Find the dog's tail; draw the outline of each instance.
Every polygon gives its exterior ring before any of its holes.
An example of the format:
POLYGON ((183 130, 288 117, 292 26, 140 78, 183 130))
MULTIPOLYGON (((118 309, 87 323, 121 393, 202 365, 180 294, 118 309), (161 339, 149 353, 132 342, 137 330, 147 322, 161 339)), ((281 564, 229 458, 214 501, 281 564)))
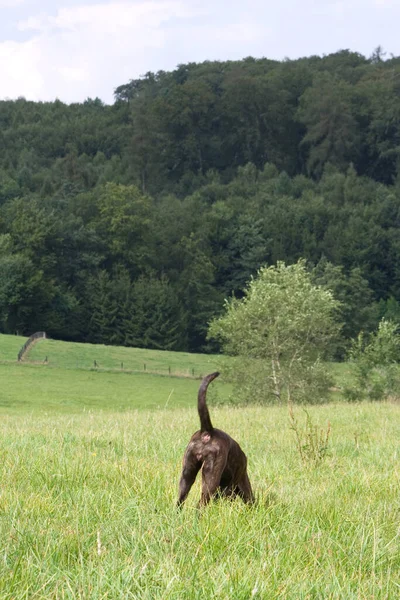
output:
POLYGON ((208 409, 206 403, 206 394, 209 383, 219 376, 219 372, 215 372, 204 377, 201 383, 198 394, 198 411, 200 419, 201 432, 212 432, 213 428, 210 417, 208 409))

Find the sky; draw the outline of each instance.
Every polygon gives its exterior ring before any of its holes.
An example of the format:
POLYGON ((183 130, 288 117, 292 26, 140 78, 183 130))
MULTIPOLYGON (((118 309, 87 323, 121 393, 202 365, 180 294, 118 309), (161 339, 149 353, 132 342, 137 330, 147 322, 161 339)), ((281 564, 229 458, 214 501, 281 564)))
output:
POLYGON ((344 48, 369 56, 379 44, 390 55, 400 56, 400 0, 79 0, 0 0, 0 99, 23 97, 29 100, 51 101, 57 98, 68 103, 99 97, 104 103, 112 103, 115 88, 150 71, 173 70, 178 64, 208 60, 235 60, 251 56, 258 58, 265 57, 280 60, 304 56, 330 54, 344 48))

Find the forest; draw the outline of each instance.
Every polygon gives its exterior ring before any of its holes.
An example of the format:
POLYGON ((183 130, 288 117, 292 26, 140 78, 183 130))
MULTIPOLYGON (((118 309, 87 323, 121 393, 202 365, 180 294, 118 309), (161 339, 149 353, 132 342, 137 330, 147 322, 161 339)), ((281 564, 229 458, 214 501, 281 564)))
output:
POLYGON ((106 105, 98 97, 79 104, 32 102, 22 98, 0 101, 0 332, 28 335, 40 329, 57 339, 162 349, 208 352, 219 349, 207 337, 208 322, 222 312, 225 298, 242 295, 245 285, 261 266, 283 261, 290 265, 304 257, 316 284, 327 286, 341 303, 338 312, 344 345, 361 331, 374 331, 383 316, 400 324, 400 57, 387 57, 379 47, 368 57, 346 49, 327 56, 278 61, 250 57, 237 61, 181 64, 171 72, 147 73, 116 88, 114 104, 106 105))

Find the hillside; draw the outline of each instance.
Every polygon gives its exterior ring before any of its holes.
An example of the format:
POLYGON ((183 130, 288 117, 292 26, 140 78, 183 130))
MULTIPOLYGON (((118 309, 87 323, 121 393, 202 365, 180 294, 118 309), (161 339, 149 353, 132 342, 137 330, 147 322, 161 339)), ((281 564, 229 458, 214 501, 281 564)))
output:
POLYGON ((199 378, 210 370, 214 369, 218 357, 211 355, 155 350, 150 350, 139 348, 130 348, 97 344, 87 344, 67 342, 45 339, 35 344, 24 357, 24 362, 45 363, 51 367, 56 367, 64 369, 86 369, 97 368, 103 370, 150 372, 165 375, 173 375, 184 377, 199 378))
POLYGON ((131 347, 194 352, 218 352, 218 347, 207 336, 207 324, 222 311, 225 298, 242 295, 245 284, 261 265, 306 258, 317 283, 329 287, 341 302, 344 342, 362 330, 373 331, 383 315, 400 322, 400 202, 398 160, 400 141, 399 94, 400 58, 384 59, 380 48, 369 58, 346 49, 327 56, 280 61, 252 58, 239 61, 189 63, 169 72, 151 73, 118 86, 112 107, 90 99, 82 104, 36 103, 22 99, 0 102, 0 244, 0 332, 28 335, 39 329, 58 339, 131 347))
MULTIPOLYGON (((155 351, 56 341, 47 339, 36 342, 24 357, 22 362, 17 363, 17 354, 26 339, 18 336, 0 335, 0 411, 5 414, 14 413, 70 413, 94 410, 108 410, 123 411, 137 409, 168 408, 183 406, 192 406, 196 417, 196 402, 200 376, 216 369, 218 357, 161 351, 155 351), (94 367, 95 359, 98 366, 94 367)), ((217 392, 210 390, 209 398, 211 403, 216 399, 227 399, 232 388, 221 379, 217 392)))
POLYGON ((18 353, 25 342, 27 338, 21 336, 17 336, 0 334, 0 361, 16 361, 18 353))

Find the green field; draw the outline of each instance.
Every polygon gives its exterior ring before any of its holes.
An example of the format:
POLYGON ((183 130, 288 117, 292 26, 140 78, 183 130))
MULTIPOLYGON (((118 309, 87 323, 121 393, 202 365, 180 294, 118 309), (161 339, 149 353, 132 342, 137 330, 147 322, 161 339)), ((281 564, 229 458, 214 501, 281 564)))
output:
MULTIPOLYGON (((217 357, 205 355, 83 344, 68 343, 51 340, 40 340, 33 345, 21 363, 16 363, 16 357, 26 338, 0 335, 0 413, 17 412, 44 412, 69 413, 90 410, 109 410, 124 411, 139 408, 159 408, 187 406, 195 406, 198 383, 198 376, 217 369, 217 357), (99 366, 93 367, 94 359, 99 366), (43 362, 47 355, 47 363, 43 362)), ((231 391, 230 385, 220 385, 218 390, 210 391, 210 399, 225 399, 231 391)))
POLYGON ((89 369, 94 367, 95 360, 98 368, 104 370, 154 372, 167 375, 171 373, 181 376, 190 376, 199 377, 215 369, 215 362, 212 356, 201 354, 194 354, 132 348, 117 347, 93 344, 71 343, 62 342, 49 339, 45 339, 38 342, 30 349, 24 361, 42 363, 47 359, 47 366, 77 369, 89 369))
MULTIPOLYGON (((259 502, 251 509, 239 502, 215 502, 199 514, 196 508, 200 488, 197 481, 181 514, 174 507, 183 451, 198 422, 195 405, 199 380, 114 370, 111 359, 104 371, 83 367, 73 368, 73 354, 92 357, 92 348, 56 347, 48 365, 12 362, 24 340, 0 335, 1 486, 0 491, 0 599, 212 599, 327 599, 398 599, 400 592, 399 465, 400 411, 397 403, 335 403, 307 408, 314 425, 324 430, 331 423, 328 452, 318 466, 300 460, 286 407, 211 407, 212 422, 234 435, 248 455, 250 477, 259 502)), ((221 378, 210 386, 210 404, 229 395, 230 388, 221 378)), ((300 407, 295 410, 301 435, 307 415, 300 407)), ((203 370, 202 357, 191 357, 193 368, 203 370)), ((34 350, 41 353, 46 342, 38 342, 34 350)), ((105 349, 101 359, 106 365, 108 347, 94 347, 105 349)))
POLYGON ((16 336, 0 334, 0 361, 16 361, 18 353, 25 342, 27 338, 20 336, 16 336))

